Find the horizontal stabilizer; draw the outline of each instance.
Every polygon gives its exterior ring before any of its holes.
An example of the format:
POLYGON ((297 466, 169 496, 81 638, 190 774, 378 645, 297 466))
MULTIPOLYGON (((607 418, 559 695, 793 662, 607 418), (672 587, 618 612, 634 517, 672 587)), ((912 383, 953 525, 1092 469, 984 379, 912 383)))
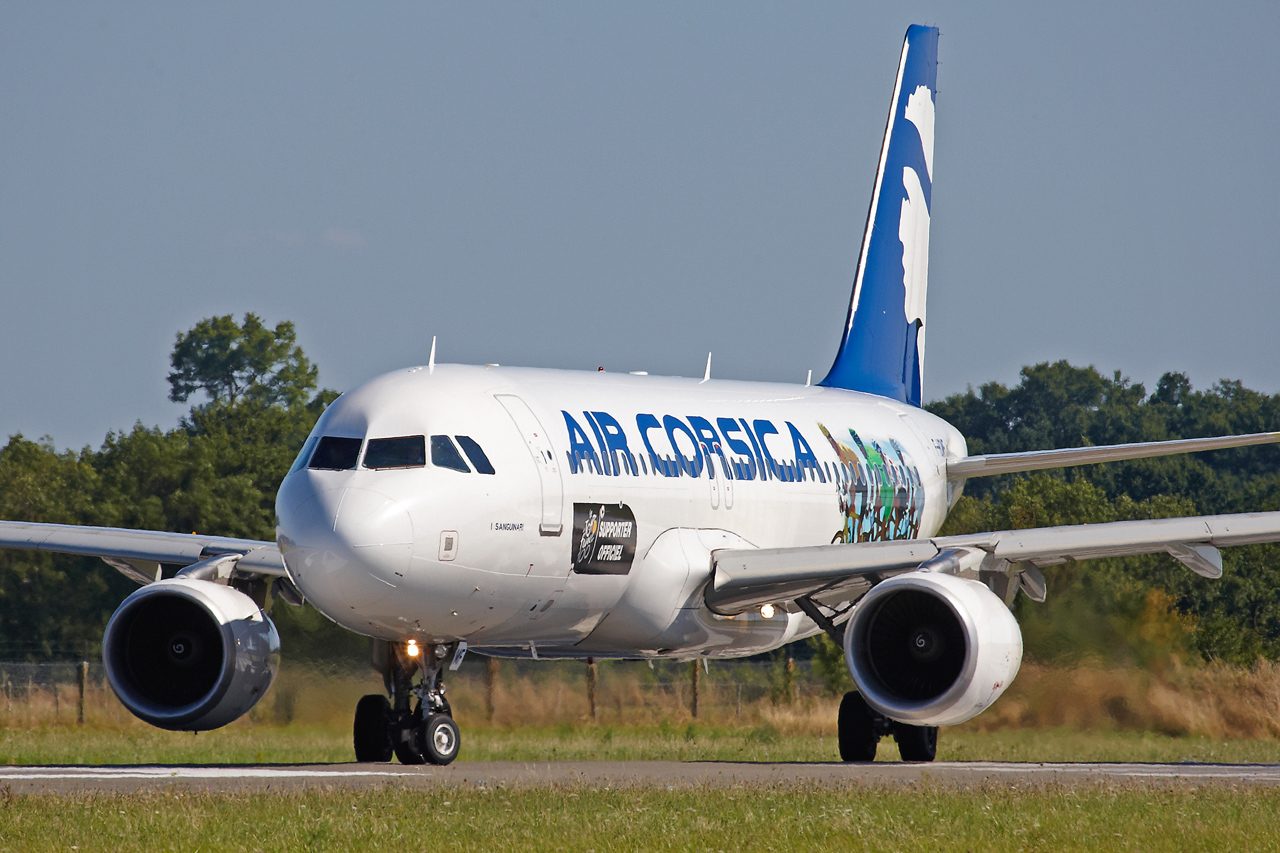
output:
POLYGON ((1001 454, 978 455, 947 461, 947 476, 949 480, 961 480, 970 478, 1028 471, 1169 455, 1273 443, 1280 443, 1280 431, 1254 434, 1076 448, 1068 448, 1001 454))

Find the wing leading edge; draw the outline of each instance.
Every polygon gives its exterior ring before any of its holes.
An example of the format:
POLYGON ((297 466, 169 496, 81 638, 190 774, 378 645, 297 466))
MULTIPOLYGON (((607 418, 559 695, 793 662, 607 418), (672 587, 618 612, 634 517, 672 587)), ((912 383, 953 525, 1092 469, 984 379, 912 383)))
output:
POLYGON ((1280 512, 1270 512, 1116 522, 991 532, 926 539, 774 549, 715 551, 712 556, 712 577, 703 594, 711 611, 728 617, 768 604, 811 598, 825 601, 854 601, 871 585, 892 575, 919 569, 957 574, 994 572, 1018 580, 1031 597, 1042 599, 1044 590, 1038 567, 1085 559, 1166 552, 1204 577, 1221 577, 1222 565, 1218 548, 1280 541, 1280 512))
POLYGON ((1074 448, 970 456, 947 461, 947 479, 960 480, 977 477, 1107 462, 1274 443, 1280 443, 1280 431, 1252 434, 1074 448))
POLYGON ((146 584, 154 581, 162 563, 198 570, 207 566, 211 572, 236 570, 241 573, 275 577, 286 577, 284 566, 276 542, 158 531, 7 521, 0 521, 0 548, 29 549, 86 556, 97 556, 135 581, 146 584))

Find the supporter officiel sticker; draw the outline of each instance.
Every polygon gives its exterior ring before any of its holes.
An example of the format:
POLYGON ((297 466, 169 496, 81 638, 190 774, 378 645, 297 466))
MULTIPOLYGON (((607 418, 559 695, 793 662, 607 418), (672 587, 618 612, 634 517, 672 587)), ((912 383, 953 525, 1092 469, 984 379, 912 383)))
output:
POLYGON ((596 504, 574 503, 573 550, 573 572, 583 574, 628 574, 634 558, 636 542, 636 524, 632 510, 624 504, 596 504))

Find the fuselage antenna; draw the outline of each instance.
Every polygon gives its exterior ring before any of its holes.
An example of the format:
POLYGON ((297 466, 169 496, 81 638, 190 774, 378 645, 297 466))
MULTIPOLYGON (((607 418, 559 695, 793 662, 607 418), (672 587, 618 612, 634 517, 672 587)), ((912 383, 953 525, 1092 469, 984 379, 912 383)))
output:
POLYGON ((712 354, 709 351, 703 379, 702 379, 700 384, 708 381, 711 377, 711 358, 712 354))
POLYGON ((433 374, 435 365, 436 353, 436 336, 433 336, 432 343, 430 351, 428 367, 429 374, 433 374))

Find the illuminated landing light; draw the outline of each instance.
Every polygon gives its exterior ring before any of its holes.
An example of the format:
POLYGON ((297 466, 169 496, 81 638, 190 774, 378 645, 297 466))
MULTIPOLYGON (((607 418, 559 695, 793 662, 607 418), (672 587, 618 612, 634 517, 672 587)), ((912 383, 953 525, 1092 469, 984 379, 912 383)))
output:
POLYGON ((416 641, 412 639, 408 641, 406 648, 406 653, 410 658, 415 658, 419 655, 420 651, 416 641))
POLYGON ((766 619, 771 619, 775 614, 775 608, 773 604, 765 604, 760 609, 761 616, 766 619))

